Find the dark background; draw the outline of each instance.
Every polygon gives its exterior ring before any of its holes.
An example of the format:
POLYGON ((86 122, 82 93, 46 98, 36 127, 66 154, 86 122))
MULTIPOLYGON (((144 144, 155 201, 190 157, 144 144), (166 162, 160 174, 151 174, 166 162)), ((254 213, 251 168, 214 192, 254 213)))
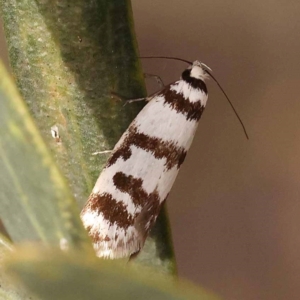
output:
MULTIPOLYGON (((215 75, 233 102, 247 128, 250 140, 246 140, 243 131, 225 98, 212 80, 208 82, 209 100, 194 141, 168 200, 168 207, 171 221, 179 274, 222 295, 226 299, 271 299, 300 299, 300 190, 299 186, 300 172, 299 114, 300 110, 299 92, 300 80, 299 46, 300 28, 300 1, 263 0, 227 1, 192 0, 180 1, 162 0, 132 0, 135 24, 141 55, 156 55, 175 56, 189 60, 200 60, 212 68, 215 75)), ((160 75, 166 83, 177 80, 186 65, 180 62, 163 60, 143 61, 144 71, 160 75)), ((7 61, 4 42, 1 35, 2 58, 7 61)), ((154 85, 150 83, 150 89, 154 89, 154 85)))

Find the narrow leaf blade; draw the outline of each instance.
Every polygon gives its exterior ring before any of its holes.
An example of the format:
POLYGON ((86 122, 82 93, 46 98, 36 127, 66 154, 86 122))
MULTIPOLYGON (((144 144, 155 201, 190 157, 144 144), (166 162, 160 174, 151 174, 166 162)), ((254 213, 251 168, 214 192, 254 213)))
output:
POLYGON ((159 300, 182 300, 186 299, 209 300, 217 300, 218 298, 212 294, 187 283, 183 283, 178 280, 168 276, 164 276, 154 271, 140 266, 136 267, 115 261, 102 260, 86 256, 82 253, 64 253, 60 251, 42 251, 39 249, 29 247, 15 253, 10 261, 7 262, 7 269, 14 277, 18 279, 34 293, 43 299, 74 300, 80 299, 99 300, 112 299, 124 300, 128 299, 159 300))
POLYGON ((16 242, 31 240, 41 240, 47 244, 58 244, 62 242, 70 246, 89 245, 89 240, 81 223, 77 206, 65 181, 55 164, 29 113, 25 104, 19 95, 4 68, 0 64, 0 137, 0 216, 12 240, 16 242))

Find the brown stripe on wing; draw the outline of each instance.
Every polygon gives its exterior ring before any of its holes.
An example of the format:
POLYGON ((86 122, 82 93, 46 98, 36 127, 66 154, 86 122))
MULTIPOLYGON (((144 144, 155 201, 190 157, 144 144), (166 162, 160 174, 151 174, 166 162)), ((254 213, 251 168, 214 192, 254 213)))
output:
MULTIPOLYGON (((104 193, 100 195, 96 193, 92 193, 81 213, 83 216, 86 211, 92 211, 103 215, 106 221, 112 225, 115 224, 126 231, 129 226, 133 226, 139 234, 140 245, 138 251, 143 245, 145 239, 149 231, 153 225, 158 215, 162 205, 158 192, 156 190, 148 194, 142 186, 143 180, 140 178, 136 178, 131 175, 127 175, 122 172, 117 172, 113 177, 113 182, 116 188, 130 196, 134 205, 141 207, 141 212, 134 215, 129 214, 126 205, 120 201, 115 200, 112 195, 108 193, 104 193)), ((118 240, 118 234, 116 233, 114 237, 104 236, 100 236, 98 229, 88 225, 87 229, 95 244, 99 244, 112 241, 118 241, 117 247, 121 248, 130 243, 134 237, 128 237, 130 240, 118 240)))
POLYGON ((160 205, 160 197, 157 191, 156 190, 149 194, 145 190, 142 186, 143 180, 140 178, 136 178, 132 175, 128 175, 122 172, 117 172, 113 177, 113 181, 117 189, 118 189, 124 193, 126 193, 130 195, 132 201, 136 206, 138 205, 144 207, 146 202, 151 208, 155 206, 155 207, 160 205))
MULTIPOLYGON (((127 175, 122 172, 117 172, 113 177, 113 182, 116 187, 116 188, 125 193, 129 194, 131 197, 132 202, 136 205, 143 206, 145 202, 148 198, 149 196, 148 194, 142 187, 143 180, 140 178, 136 178, 131 175, 127 175)), ((158 193, 157 196, 158 198, 158 193)))
POLYGON ((131 154, 130 146, 134 145, 139 148, 143 149, 152 153, 155 158, 159 159, 166 158, 166 165, 167 171, 176 165, 178 169, 184 161, 186 155, 186 151, 183 147, 179 147, 174 143, 170 141, 166 141, 160 138, 152 137, 143 133, 138 131, 134 125, 131 125, 128 130, 129 131, 127 136, 120 147, 115 151, 108 161, 107 166, 108 167, 112 165, 116 162, 118 158, 122 157, 125 161, 130 158, 131 154))
POLYGON ((133 225, 134 220, 134 216, 128 213, 126 205, 120 201, 116 201, 110 193, 96 194, 92 193, 89 198, 86 205, 80 214, 84 215, 85 211, 90 210, 99 214, 101 213, 106 220, 112 224, 116 224, 119 228, 127 229, 131 225, 133 225))
POLYGON ((152 228, 158 216, 163 204, 165 201, 167 197, 161 202, 155 201, 150 195, 150 197, 147 204, 143 207, 140 213, 136 218, 134 224, 135 229, 137 230, 143 241, 144 242, 149 232, 152 228))
POLYGON ((143 180, 140 178, 136 178, 131 175, 127 175, 122 172, 118 172, 113 176, 113 181, 117 189, 121 191, 130 195, 132 200, 134 204, 142 206, 142 210, 136 217, 134 222, 134 226, 137 230, 144 240, 155 221, 159 213, 162 204, 158 193, 156 190, 149 194, 145 190, 142 186, 143 180))
POLYGON ((97 244, 102 243, 107 243, 111 241, 111 237, 110 239, 107 234, 105 237, 101 236, 97 230, 93 230, 91 229, 93 228, 89 227, 87 228, 86 228, 89 234, 89 235, 92 239, 93 243, 97 244))
POLYGON ((184 98, 182 94, 178 93, 175 91, 168 88, 162 92, 164 96, 164 103, 167 103, 171 108, 184 115, 185 115, 187 120, 192 120, 199 121, 204 110, 205 106, 201 105, 201 101, 194 102, 190 102, 189 100, 184 98))

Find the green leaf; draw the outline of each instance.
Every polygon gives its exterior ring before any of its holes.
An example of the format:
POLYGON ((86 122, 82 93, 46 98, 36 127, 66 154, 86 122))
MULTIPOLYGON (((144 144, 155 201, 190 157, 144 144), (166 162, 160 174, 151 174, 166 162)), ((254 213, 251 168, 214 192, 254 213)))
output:
MULTIPOLYGON (((141 66, 138 59, 138 50, 134 30, 131 4, 129 0, 68 0, 64 1, 32 0, 0 0, 2 15, 12 69, 20 92, 27 103, 31 113, 44 139, 65 176, 80 207, 85 203, 107 159, 107 155, 92 155, 96 152, 112 149, 117 141, 141 108, 144 103, 135 103, 124 106, 118 97, 112 98, 112 93, 127 98, 138 98, 146 95, 141 66), (53 125, 57 126, 61 140, 59 144, 50 136, 50 129, 53 125)), ((173 273, 175 269, 175 262, 165 209, 161 211, 160 220, 139 257, 139 261, 157 266, 165 272, 173 273)))
POLYGON ((36 299, 38 298, 34 298, 27 293, 24 289, 17 284, 16 283, 12 284, 11 281, 6 274, 3 269, 3 262, 6 257, 10 254, 13 249, 13 245, 3 236, 0 233, 0 299, 5 300, 27 300, 32 299, 30 300, 36 299))
POLYGON ((19 280, 35 294, 43 299, 70 300, 82 299, 97 300, 114 299, 123 300, 127 299, 160 300, 182 300, 186 299, 209 300, 215 300, 220 299, 208 292, 176 279, 158 274, 152 269, 122 263, 115 261, 101 260, 86 256, 82 253, 64 253, 60 251, 43 251, 40 249, 32 248, 22 248, 14 254, 12 258, 6 264, 7 272, 19 280))
POLYGON ((20 97, 3 66, 0 63, 0 101, 1 105, 0 116, 0 204, 0 216, 12 240, 16 242, 31 240, 41 240, 46 244, 53 244, 57 245, 61 243, 76 248, 83 246, 87 247, 90 243, 79 217, 79 211, 65 180, 57 168, 29 113, 25 104, 20 97))
POLYGON ((2 273, 4 272, 0 273, 0 285, 1 283, 0 290, 0 299, 3 300, 34 300, 38 299, 38 298, 31 295, 21 287, 16 284, 12 284, 4 273, 2 273))
POLYGON ((11 66, 21 95, 27 103, 31 113, 48 146, 68 180, 77 201, 82 207, 89 195, 103 166, 107 159, 107 155, 93 155, 93 153, 105 150, 111 150, 142 106, 142 102, 123 107, 124 102, 117 97, 113 98, 111 93, 128 98, 137 98, 146 94, 141 68, 137 56, 137 46, 134 34, 130 0, 74 0, 70 1, 0 0, 11 66), (55 143, 50 133, 50 128, 55 125, 58 127, 61 143, 55 143))

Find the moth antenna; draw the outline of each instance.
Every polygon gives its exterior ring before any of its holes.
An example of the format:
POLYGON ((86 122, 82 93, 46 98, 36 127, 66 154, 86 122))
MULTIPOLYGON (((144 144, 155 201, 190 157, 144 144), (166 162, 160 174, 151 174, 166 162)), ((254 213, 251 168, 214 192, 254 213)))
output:
POLYGON ((140 57, 138 58, 145 59, 167 59, 180 61, 185 62, 191 65, 193 64, 193 63, 187 60, 181 59, 182 58, 172 57, 156 56, 142 56, 144 57, 140 57))
POLYGON ((248 135, 245 127, 242 121, 233 105, 226 93, 222 87, 213 75, 207 70, 206 71, 209 75, 216 83, 226 98, 234 112, 240 123, 242 127, 244 132, 247 139, 249 140, 249 136, 248 135))
MULTIPOLYGON (((201 64, 204 68, 206 73, 213 79, 221 90, 224 95, 229 103, 239 121, 243 129, 245 135, 248 140, 249 140, 249 136, 248 135, 245 127, 242 121, 232 103, 226 93, 222 87, 213 75, 211 74, 212 70, 208 66, 201 62, 201 64)), ((167 59, 181 61, 189 64, 192 65, 193 63, 187 60, 175 57, 156 56, 144 56, 138 58, 145 59, 167 59)))

